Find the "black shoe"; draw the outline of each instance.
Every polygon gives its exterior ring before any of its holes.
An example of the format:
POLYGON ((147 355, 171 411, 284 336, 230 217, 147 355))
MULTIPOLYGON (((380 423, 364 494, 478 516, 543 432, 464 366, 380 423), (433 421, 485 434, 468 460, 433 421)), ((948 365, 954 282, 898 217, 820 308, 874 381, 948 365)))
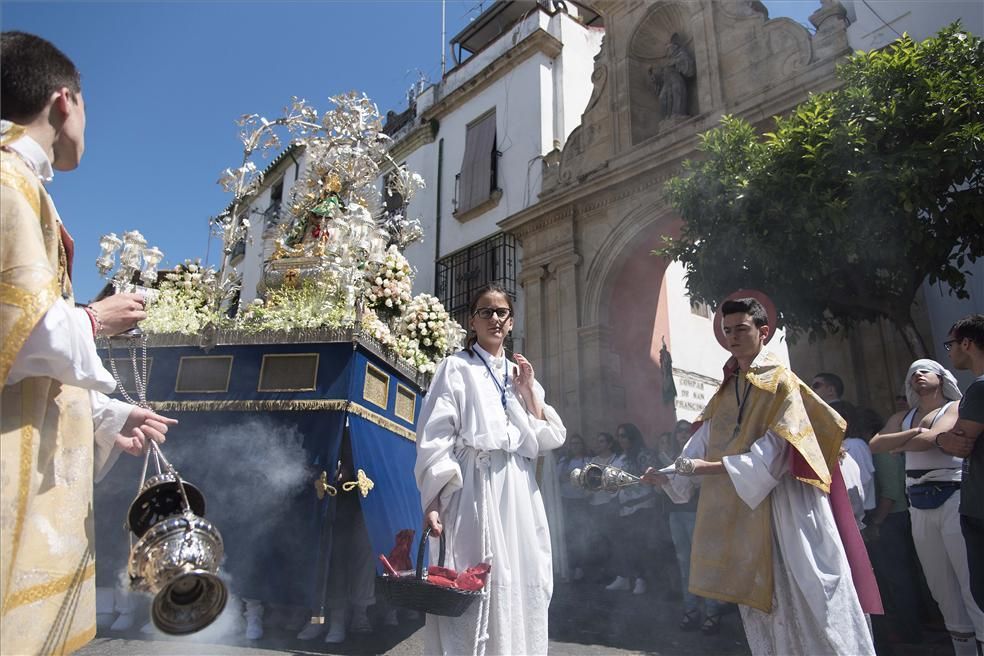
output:
POLYGON ((700 611, 697 609, 692 609, 684 613, 679 623, 679 628, 684 631, 693 631, 699 628, 700 622, 700 611))
POLYGON ((700 628, 702 634, 707 635, 714 635, 720 632, 720 620, 723 613, 711 613, 706 616, 700 628))

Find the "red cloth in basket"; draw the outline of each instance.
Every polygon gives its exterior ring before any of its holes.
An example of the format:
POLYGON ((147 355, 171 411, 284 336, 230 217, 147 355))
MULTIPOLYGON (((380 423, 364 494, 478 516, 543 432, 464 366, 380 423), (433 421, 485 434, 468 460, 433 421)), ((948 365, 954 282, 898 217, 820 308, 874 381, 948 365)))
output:
POLYGON ((459 574, 454 570, 445 567, 433 566, 428 567, 428 573, 427 582, 439 586, 456 588, 461 590, 476 591, 484 588, 491 566, 487 563, 482 563, 467 569, 459 574))
POLYGON ((396 536, 396 544, 387 559, 395 570, 412 570, 413 566, 410 555, 411 549, 415 534, 415 530, 407 528, 398 532, 396 536))

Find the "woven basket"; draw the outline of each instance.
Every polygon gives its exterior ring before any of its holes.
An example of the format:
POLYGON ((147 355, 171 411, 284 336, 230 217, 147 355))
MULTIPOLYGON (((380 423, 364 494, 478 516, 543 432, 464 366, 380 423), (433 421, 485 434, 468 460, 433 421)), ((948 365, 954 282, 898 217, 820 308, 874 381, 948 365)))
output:
MULTIPOLYGON (((421 611, 429 614, 453 617, 460 617, 475 600, 482 596, 483 590, 470 591, 444 587, 427 583, 423 567, 425 547, 431 531, 428 527, 421 537, 418 549, 416 570, 415 575, 396 578, 385 574, 376 576, 377 588, 389 602, 395 606, 421 611)), ((442 531, 440 538, 439 567, 445 565, 445 537, 442 531)))

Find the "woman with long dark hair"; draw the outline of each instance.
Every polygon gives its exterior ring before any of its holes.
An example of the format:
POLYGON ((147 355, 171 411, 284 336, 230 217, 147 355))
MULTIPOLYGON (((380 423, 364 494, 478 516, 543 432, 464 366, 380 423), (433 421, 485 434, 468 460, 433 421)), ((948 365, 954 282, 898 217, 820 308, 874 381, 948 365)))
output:
POLYGON ((447 545, 447 566, 460 571, 484 561, 491 563, 486 596, 475 603, 459 618, 427 615, 425 654, 545 654, 547 650, 547 618, 553 583, 550 535, 546 515, 536 480, 536 461, 539 453, 562 446, 567 432, 558 414, 544 402, 544 391, 535 378, 533 365, 519 353, 509 360, 502 345, 513 326, 513 304, 503 287, 491 284, 478 291, 470 306, 470 326, 473 332, 466 349, 446 358, 436 371, 418 421, 416 475, 427 526, 436 534, 445 534, 447 545))
MULTIPOLYGON (((612 591, 631 591, 635 594, 644 594, 647 590, 647 561, 651 554, 647 553, 647 531, 653 522, 657 496, 650 486, 638 485, 620 489, 617 495, 618 515, 614 522, 619 540, 617 544, 616 578, 605 589, 612 591)), ((659 465, 645 448, 641 432, 635 424, 624 423, 617 426, 616 437, 622 450, 622 470, 640 476, 650 467, 659 465)))

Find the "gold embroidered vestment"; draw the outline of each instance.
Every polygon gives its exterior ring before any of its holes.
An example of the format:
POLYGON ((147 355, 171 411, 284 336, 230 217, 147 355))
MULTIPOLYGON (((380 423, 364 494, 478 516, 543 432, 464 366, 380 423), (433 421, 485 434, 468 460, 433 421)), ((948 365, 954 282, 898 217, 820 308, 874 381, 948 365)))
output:
MULTIPOLYGON (((753 362, 747 374, 738 373, 739 397, 749 384, 740 429, 735 433, 739 410, 733 377, 725 380, 700 417, 710 425, 705 460, 720 461, 722 457, 750 452, 753 443, 769 430, 788 442, 812 472, 797 467, 789 474, 828 493, 832 467, 844 435, 845 422, 772 354, 763 351, 753 362)), ((737 494, 729 474, 702 476, 691 558, 689 591, 697 595, 750 606, 766 612, 772 612, 773 591, 771 494, 752 510, 737 494)))
MULTIPOLYGON (((48 378, 32 377, 2 388, 0 395, 0 556, 0 654, 62 654, 77 650, 95 635, 95 595, 92 510, 93 424, 88 392, 48 378)), ((72 301, 71 285, 66 274, 66 259, 56 207, 35 174, 16 154, 0 150, 0 382, 6 382, 11 366, 33 328, 60 296, 72 301)), ((23 132, 16 126, 2 138, 5 143, 23 132)))

